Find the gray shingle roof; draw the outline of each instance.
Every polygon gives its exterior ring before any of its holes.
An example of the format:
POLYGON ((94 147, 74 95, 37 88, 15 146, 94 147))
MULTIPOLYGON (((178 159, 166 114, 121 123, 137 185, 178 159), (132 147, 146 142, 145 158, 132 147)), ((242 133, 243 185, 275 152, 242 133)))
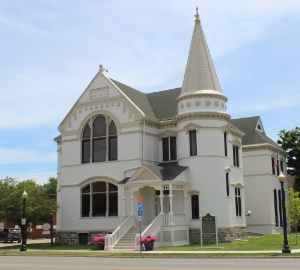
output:
POLYGON ((126 85, 112 79, 111 79, 117 86, 143 113, 147 116, 151 118, 155 119, 156 117, 146 95, 146 94, 143 93, 126 85))
POLYGON ((232 119, 231 122, 232 124, 245 133, 245 135, 242 139, 242 144, 245 145, 268 143, 277 147, 280 147, 277 143, 270 139, 263 131, 259 131, 256 129, 257 125, 260 121, 260 117, 258 116, 254 116, 252 117, 242 118, 236 119, 232 119))
MULTIPOLYGON (((151 118, 159 120, 172 119, 177 115, 177 107, 176 100, 179 96, 181 92, 181 88, 178 88, 156 92, 146 94, 139 91, 117 81, 112 80, 128 97, 130 99, 134 102, 137 107, 145 113, 145 115, 151 118)), ((272 140, 263 132, 256 130, 257 124, 260 120, 260 116, 249 117, 236 119, 230 119, 229 125, 233 128, 241 131, 245 133, 245 135, 242 139, 242 144, 246 145, 268 143, 277 147, 280 147, 277 143, 272 140)), ((159 175, 158 167, 152 170, 159 175)))
POLYGON ((178 165, 178 162, 169 162, 165 163, 161 163, 156 166, 147 166, 149 165, 145 166, 161 179, 164 180, 172 180, 176 178, 178 176, 189 167, 186 167, 178 165))
POLYGON ((111 79, 117 86, 140 110, 144 112, 145 115, 151 118, 160 120, 165 119, 170 119, 176 116, 177 112, 177 106, 175 100, 180 94, 182 88, 177 88, 163 91, 150 93, 146 94, 141 92, 126 85, 115 80, 111 79))

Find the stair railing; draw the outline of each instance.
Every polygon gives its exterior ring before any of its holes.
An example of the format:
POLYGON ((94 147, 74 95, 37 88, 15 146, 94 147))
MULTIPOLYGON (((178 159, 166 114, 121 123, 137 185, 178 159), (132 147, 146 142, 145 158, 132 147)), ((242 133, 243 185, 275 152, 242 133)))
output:
MULTIPOLYGON (((142 237, 144 237, 150 235, 154 235, 156 236, 160 231, 163 224, 164 219, 163 218, 164 215, 160 213, 157 216, 151 223, 142 233, 142 237)), ((140 248, 140 235, 138 234, 136 234, 135 239, 135 250, 139 250, 140 248)))
POLYGON ((122 224, 117 228, 115 230, 112 234, 106 234, 105 243, 105 250, 109 250, 113 249, 113 247, 129 230, 134 224, 134 217, 133 215, 129 215, 122 224))

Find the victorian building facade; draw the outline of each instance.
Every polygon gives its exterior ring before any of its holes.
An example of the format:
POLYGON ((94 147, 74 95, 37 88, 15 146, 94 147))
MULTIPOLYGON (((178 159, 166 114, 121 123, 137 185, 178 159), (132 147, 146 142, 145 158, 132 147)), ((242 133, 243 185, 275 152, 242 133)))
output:
POLYGON ((232 120, 226 109, 227 97, 222 93, 197 12, 193 34, 182 87, 178 88, 145 94, 106 76, 105 70, 101 65, 99 71, 63 120, 59 127, 60 135, 55 139, 58 147, 58 201, 60 208, 57 219, 57 241, 64 244, 89 242, 91 236, 98 233, 106 234, 106 248, 138 248, 138 233, 127 243, 124 239, 139 223, 137 197, 142 198, 142 235, 157 235, 156 246, 181 245, 200 242, 201 217, 209 214, 216 217, 219 241, 228 241, 246 235, 247 231, 261 233, 281 233, 280 187, 276 177, 280 167, 284 170, 284 151, 265 134, 261 119, 257 116, 232 120), (247 210, 251 210, 251 217, 247 216, 247 210))

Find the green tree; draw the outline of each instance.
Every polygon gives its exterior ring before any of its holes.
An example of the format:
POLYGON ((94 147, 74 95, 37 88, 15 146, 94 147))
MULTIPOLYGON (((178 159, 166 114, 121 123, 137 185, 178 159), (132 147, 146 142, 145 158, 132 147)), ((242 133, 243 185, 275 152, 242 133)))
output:
POLYGON ((288 191, 289 200, 286 204, 287 215, 289 218, 290 224, 293 228, 294 227, 296 234, 296 244, 298 244, 297 241, 297 228, 300 224, 300 201, 299 192, 294 190, 295 189, 290 188, 288 191))
POLYGON ((49 196, 45 194, 43 186, 39 185, 33 180, 27 180, 20 182, 13 178, 7 177, 4 179, 0 179, 0 218, 16 224, 21 225, 21 221, 23 210, 23 200, 21 197, 22 193, 26 190, 28 196, 26 200, 26 219, 28 231, 34 226, 42 222, 50 220, 51 214, 56 213, 59 207, 55 199, 53 199, 53 196, 49 196))
POLYGON ((298 127, 294 127, 296 128, 289 131, 283 130, 282 130, 278 133, 279 138, 276 142, 286 151, 287 155, 287 164, 288 170, 287 170, 290 175, 295 176, 295 180, 294 189, 298 191, 300 191, 300 128, 298 127))
POLYGON ((53 177, 51 177, 47 180, 49 181, 43 185, 44 191, 45 194, 54 195, 56 195, 57 185, 57 178, 53 177))

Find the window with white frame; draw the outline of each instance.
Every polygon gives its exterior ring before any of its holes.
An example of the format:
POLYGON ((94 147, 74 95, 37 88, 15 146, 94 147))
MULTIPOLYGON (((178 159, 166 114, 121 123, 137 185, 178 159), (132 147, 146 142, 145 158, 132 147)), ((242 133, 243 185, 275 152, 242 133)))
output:
POLYGON ((229 196, 230 196, 230 185, 229 178, 229 174, 227 171, 226 176, 226 195, 229 196))
POLYGON ((191 205, 192 215, 192 219, 198 219, 200 218, 199 211, 199 195, 193 194, 195 195, 191 195, 191 205))
POLYGON ((118 160, 117 141, 117 130, 114 121, 107 116, 102 115, 98 115, 97 117, 91 118, 85 126, 83 130, 82 137, 82 163, 100 162, 118 160))
POLYGON ((91 217, 114 216, 118 216, 118 187, 115 185, 105 181, 96 181, 98 182, 93 182, 86 185, 81 189, 81 217, 91 217))
POLYGON ((233 165, 237 167, 239 167, 239 162, 240 164, 239 159, 239 147, 235 145, 233 145, 233 165))
POLYGON ((163 161, 168 161, 177 160, 177 150, 176 141, 176 137, 167 137, 162 139, 163 149, 163 161))
POLYGON ((235 201, 236 215, 237 217, 241 217, 242 215, 242 210, 241 195, 241 189, 237 187, 235 187, 235 201))
POLYGON ((196 130, 191 130, 190 132, 189 130, 189 134, 190 150, 190 156, 193 156, 197 155, 197 145, 196 130))

